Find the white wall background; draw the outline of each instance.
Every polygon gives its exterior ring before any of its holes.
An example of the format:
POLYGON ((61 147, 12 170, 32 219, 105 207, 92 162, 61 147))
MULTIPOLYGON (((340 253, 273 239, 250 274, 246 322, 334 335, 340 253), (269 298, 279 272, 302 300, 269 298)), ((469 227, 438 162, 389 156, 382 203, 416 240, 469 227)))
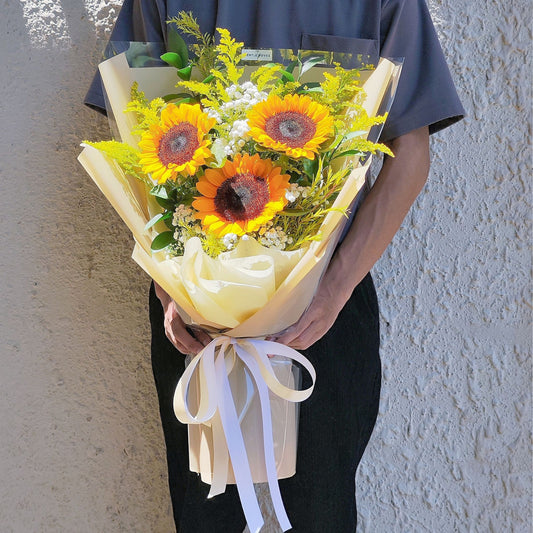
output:
MULTIPOLYGON (((132 246, 128 232, 76 161, 80 139, 107 136, 105 121, 80 105, 105 39, 118 11, 118 1, 2 0, 0 23, 0 205, 0 270, 2 277, 0 340, 0 531, 5 532, 172 532, 162 436, 149 360, 149 333, 146 302, 149 280, 129 258, 132 246)), ((527 532, 531 523, 531 408, 530 205, 531 51, 530 2, 431 0, 430 5, 456 82, 469 116, 465 121, 432 138, 433 162, 430 180, 385 256, 373 270, 381 299, 384 377, 381 415, 357 477, 361 532, 527 532)))

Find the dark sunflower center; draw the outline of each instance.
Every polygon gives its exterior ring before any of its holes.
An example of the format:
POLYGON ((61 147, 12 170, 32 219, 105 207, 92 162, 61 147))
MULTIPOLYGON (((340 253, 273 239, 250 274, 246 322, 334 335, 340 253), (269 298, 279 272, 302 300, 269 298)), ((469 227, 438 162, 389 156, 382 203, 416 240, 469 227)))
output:
POLYGON ((245 221, 257 218, 263 211, 265 206, 269 200, 269 191, 267 182, 262 178, 247 172, 248 173, 238 174, 224 181, 218 188, 214 201, 217 213, 230 222, 245 221))
POLYGON ((192 160, 193 156, 199 145, 197 128, 189 122, 182 122, 168 130, 162 137, 159 146, 158 155, 161 162, 166 166, 170 163, 180 165, 192 160))
POLYGON ((268 118, 265 123, 265 131, 273 140, 284 143, 291 147, 303 147, 308 141, 312 139, 316 131, 316 125, 310 117, 301 113, 293 111, 285 111, 274 115, 268 118))

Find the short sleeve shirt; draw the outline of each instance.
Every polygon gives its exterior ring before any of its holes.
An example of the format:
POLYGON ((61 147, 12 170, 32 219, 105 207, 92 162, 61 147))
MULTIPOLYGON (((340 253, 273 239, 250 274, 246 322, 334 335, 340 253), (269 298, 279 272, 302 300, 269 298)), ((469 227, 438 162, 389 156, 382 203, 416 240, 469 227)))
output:
MULTIPOLYGON (((328 50, 342 52, 366 53, 377 61, 378 57, 403 58, 404 62, 396 96, 380 140, 385 142, 423 126, 428 126, 431 134, 461 119, 465 113, 456 91, 433 25, 425 0, 158 0, 125 0, 110 39, 117 41, 166 41, 166 20, 177 15, 179 11, 192 11, 203 31, 214 33, 216 26, 230 29, 234 38, 251 48, 282 48, 328 50)), ((100 80, 96 76, 84 102, 103 111, 104 102, 100 80)))

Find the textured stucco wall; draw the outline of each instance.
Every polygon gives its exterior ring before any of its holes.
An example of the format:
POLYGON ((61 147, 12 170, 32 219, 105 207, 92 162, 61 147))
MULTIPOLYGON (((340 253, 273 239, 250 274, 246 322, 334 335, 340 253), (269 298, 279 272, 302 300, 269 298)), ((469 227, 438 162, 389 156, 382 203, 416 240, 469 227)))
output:
MULTIPOLYGON (((79 139, 105 137, 106 123, 80 104, 120 1, 2 0, 0 23, 0 107, 3 127, 0 133, 0 227, 2 291, 0 398, 0 531, 5 532, 172 532, 162 437, 150 367, 146 302, 148 279, 130 259, 132 244, 127 230, 76 162, 79 139)), ((530 456, 531 403, 529 252, 531 198, 529 164, 531 60, 530 2, 430 0, 430 6, 469 118, 432 139, 433 162, 430 180, 388 251, 373 270, 381 300, 384 379, 380 418, 357 477, 361 532, 524 532, 529 530, 531 489, 530 456)))

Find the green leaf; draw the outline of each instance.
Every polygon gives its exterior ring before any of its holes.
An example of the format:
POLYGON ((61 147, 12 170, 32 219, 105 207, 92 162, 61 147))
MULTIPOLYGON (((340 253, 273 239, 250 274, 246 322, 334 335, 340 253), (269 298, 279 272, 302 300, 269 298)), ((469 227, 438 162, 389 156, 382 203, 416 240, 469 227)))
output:
POLYGON ((149 229, 162 219, 162 217, 165 215, 162 213, 160 213, 151 218, 147 223, 144 228, 145 231, 149 229))
POLYGON ((309 210, 296 209, 290 208, 285 208, 280 214, 282 215, 295 217, 300 216, 302 216, 309 213, 311 211, 309 210))
POLYGON ((323 93, 324 92, 321 86, 315 87, 305 88, 303 87, 308 86, 312 84, 305 84, 298 88, 296 92, 299 94, 319 93, 323 93))
POLYGON ((165 102, 170 102, 175 100, 184 99, 188 99, 192 98, 190 94, 186 93, 179 93, 177 94, 169 94, 162 97, 165 102))
POLYGON ((177 53, 173 52, 168 52, 160 56, 161 60, 162 60, 171 66, 176 67, 174 68, 181 69, 183 66, 182 60, 181 58, 177 53))
POLYGON ((282 78, 281 79, 285 82, 294 82, 295 80, 295 79, 292 73, 291 73, 286 70, 281 70, 280 73, 282 74, 282 78))
POLYGON ((296 89, 296 93, 300 94, 317 93, 323 93, 323 90, 319 82, 308 82, 303 84, 302 84, 296 89))
POLYGON ((289 64, 286 68, 286 72, 288 72, 292 74, 297 64, 298 66, 298 62, 299 61, 295 60, 290 63, 289 64))
POLYGON ((182 99, 175 103, 179 104, 178 105, 186 103, 189 104, 189 103, 194 104, 199 102, 199 98, 195 97, 190 96, 190 97, 182 99))
POLYGON ((319 82, 307 82, 303 84, 297 89, 309 90, 316 89, 314 88, 319 88, 322 90, 321 86, 319 82))
POLYGON ((317 170, 318 172, 319 163, 317 158, 316 158, 312 160, 306 159, 303 162, 303 168, 306 175, 308 176, 312 179, 316 176, 317 170))
POLYGON ((156 236, 152 242, 151 247, 152 250, 155 251, 161 250, 167 247, 173 240, 173 231, 165 231, 156 236))
POLYGON ((166 218, 163 219, 163 221, 168 229, 173 231, 174 233, 174 229, 175 229, 172 223, 173 221, 172 212, 168 211, 170 212, 168 212, 170 216, 166 218))
POLYGON ((349 140, 356 137, 359 137, 368 133, 364 130, 359 130, 361 131, 356 131, 350 132, 344 136, 343 140, 349 140))
POLYGON ((162 207, 167 210, 173 210, 174 208, 174 202, 169 199, 168 200, 160 197, 156 197, 156 200, 158 204, 162 207))
POLYGON ((171 27, 170 26, 167 32, 167 47, 169 51, 178 54, 181 60, 181 64, 180 68, 184 65, 188 65, 189 61, 189 55, 188 46, 179 33, 176 28, 171 27))
POLYGON ((331 160, 337 159, 338 158, 347 156, 352 155, 362 155, 365 153, 360 150, 348 150, 346 151, 345 151, 335 155, 331 160))
POLYGON ((145 231, 149 229, 159 222, 168 219, 172 217, 172 213, 173 212, 169 211, 164 213, 160 213, 156 215, 146 224, 144 229, 145 231))
POLYGON ((203 83, 207 84, 211 82, 212 80, 213 82, 214 76, 211 74, 205 78, 202 82, 203 83))
POLYGON ((190 65, 188 66, 183 68, 177 71, 178 76, 183 80, 188 81, 190 80, 192 70, 192 66, 190 65))
POLYGON ((314 56, 316 57, 312 57, 304 62, 303 62, 298 75, 299 78, 306 72, 308 71, 314 66, 319 63, 324 61, 324 58, 320 56, 314 56))

